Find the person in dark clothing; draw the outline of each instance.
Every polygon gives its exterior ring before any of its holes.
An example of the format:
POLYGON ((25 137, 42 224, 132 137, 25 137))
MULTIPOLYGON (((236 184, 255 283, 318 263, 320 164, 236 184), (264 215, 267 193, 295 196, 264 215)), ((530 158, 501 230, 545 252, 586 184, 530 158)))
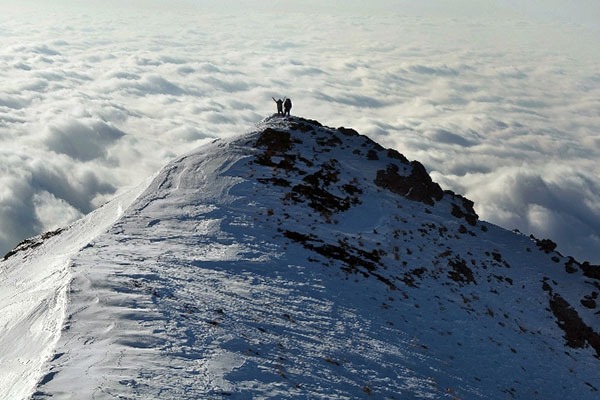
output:
POLYGON ((292 107, 292 103, 290 99, 288 98, 286 98, 284 102, 284 115, 290 116, 290 111, 292 107))
POLYGON ((283 100, 280 99, 276 100, 276 99, 272 97, 273 101, 276 102, 277 106, 277 111, 278 115, 283 115, 283 100))

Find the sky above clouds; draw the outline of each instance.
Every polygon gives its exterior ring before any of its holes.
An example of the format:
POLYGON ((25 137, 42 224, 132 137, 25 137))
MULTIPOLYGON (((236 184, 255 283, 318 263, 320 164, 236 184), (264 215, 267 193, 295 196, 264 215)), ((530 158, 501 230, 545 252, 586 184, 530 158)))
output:
POLYGON ((600 67, 600 3, 592 1, 384 1, 213 1, 209 0, 55 1, 2 1, 0 17, 0 254, 28 236, 67 224, 159 170, 169 160, 211 139, 243 133, 276 110, 270 96, 289 96, 295 102, 291 113, 316 120, 328 126, 349 126, 423 164, 443 188, 453 190, 473 200, 482 219, 559 243, 560 252, 600 264, 600 67))

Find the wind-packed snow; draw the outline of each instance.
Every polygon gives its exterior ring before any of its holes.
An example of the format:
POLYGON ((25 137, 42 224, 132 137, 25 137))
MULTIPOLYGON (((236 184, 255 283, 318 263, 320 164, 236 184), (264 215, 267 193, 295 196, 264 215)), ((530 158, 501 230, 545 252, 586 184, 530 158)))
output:
MULTIPOLYGON (((123 211, 140 193, 141 189, 137 188, 119 196, 99 209, 71 225, 67 230, 52 232, 25 241, 17 248, 18 252, 0 265, 0 399, 16 399, 29 397, 35 385, 42 375, 42 364, 51 358, 62 330, 67 306, 69 285, 72 278, 72 258, 84 246, 108 228, 121 217, 123 211)), ((147 183, 142 185, 142 189, 146 187, 147 183)))
POLYGON ((349 130, 327 128, 300 118, 271 117, 260 123, 255 131, 232 139, 214 141, 168 164, 142 192, 136 188, 64 230, 31 242, 40 244, 17 252, 0 265, 0 398, 104 399, 295 398, 326 399, 382 398, 393 399, 595 399, 599 394, 598 356, 592 342, 600 327, 596 308, 582 307, 580 300, 598 290, 599 280, 583 275, 580 263, 573 264, 576 271, 566 272, 570 259, 552 251, 544 252, 529 237, 460 215, 461 198, 449 193, 431 203, 407 199, 418 191, 414 186, 404 197, 377 183, 376 177, 394 163, 400 175, 410 175, 413 165, 349 130), (580 346, 566 346, 566 331, 560 328, 549 302, 558 294, 573 307, 589 329, 580 346))

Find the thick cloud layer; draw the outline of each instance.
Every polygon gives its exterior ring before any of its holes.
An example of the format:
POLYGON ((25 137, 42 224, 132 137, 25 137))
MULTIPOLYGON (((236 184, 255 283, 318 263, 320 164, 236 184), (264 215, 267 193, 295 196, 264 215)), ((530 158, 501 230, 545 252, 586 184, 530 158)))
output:
POLYGON ((486 5, 474 7, 467 1, 457 2, 454 12, 444 7, 416 5, 411 2, 347 2, 343 10, 336 2, 305 5, 283 0, 266 6, 265 2, 157 1, 138 2, 61 2, 61 7, 33 1, 0 6, 0 72, 3 84, 0 96, 0 254, 7 251, 25 237, 63 225, 94 209, 119 191, 154 173, 166 162, 213 137, 237 134, 276 110, 270 96, 290 96, 294 101, 292 112, 333 126, 348 125, 424 164, 442 186, 472 198, 482 218, 505 227, 557 241, 562 252, 600 264, 600 87, 600 29, 587 18, 582 25, 569 24, 559 16, 573 15, 572 5, 562 14, 556 8, 537 17, 535 7, 486 5))

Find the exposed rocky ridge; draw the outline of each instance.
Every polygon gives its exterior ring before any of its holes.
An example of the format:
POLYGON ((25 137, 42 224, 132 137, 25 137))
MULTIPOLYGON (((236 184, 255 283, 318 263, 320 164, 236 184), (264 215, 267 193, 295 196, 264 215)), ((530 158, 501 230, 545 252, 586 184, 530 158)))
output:
POLYGON ((65 229, 60 228, 55 230, 46 232, 40 235, 30 238, 26 239, 22 241, 13 249, 8 252, 4 255, 3 260, 4 261, 18 253, 34 249, 40 246, 48 239, 59 234, 65 229))
MULTIPOLYGON (((555 292, 544 278, 543 285, 544 290, 548 292, 549 300, 549 305, 556 319, 558 325, 565 333, 565 344, 570 347, 575 348, 584 348, 589 345, 596 351, 596 357, 600 359, 600 334, 594 330, 584 322, 575 309, 559 294, 555 292)), ((581 300, 582 304, 589 308, 595 308, 596 306, 594 299, 598 297, 598 292, 593 291, 591 295, 586 296, 581 300)))
MULTIPOLYGON (((308 174, 303 168, 313 168, 313 162, 303 157, 298 151, 294 151, 294 144, 302 144, 302 137, 291 137, 290 131, 301 131, 306 138, 312 137, 314 152, 319 153, 327 153, 344 144, 345 137, 361 138, 352 152, 356 157, 356 161, 360 162, 361 156, 386 167, 377 170, 373 181, 376 185, 411 200, 420 202, 432 206, 446 197, 452 200, 452 216, 465 219, 470 225, 475 225, 479 217, 473 209, 473 202, 450 191, 444 192, 439 185, 432 180, 422 164, 417 161, 409 162, 407 158, 394 149, 385 149, 375 142, 352 129, 341 127, 336 129, 325 127, 320 122, 296 117, 283 131, 269 127, 265 128, 256 139, 255 146, 265 150, 257 156, 257 164, 274 167, 302 175, 308 174), (273 161, 273 156, 279 160, 273 161)), ((302 197, 311 200, 309 204, 312 208, 319 207, 323 212, 330 208, 338 208, 338 211, 348 209, 351 203, 359 201, 357 196, 361 193, 355 182, 346 182, 340 189, 348 195, 340 198, 325 189, 337 182, 339 167, 334 159, 330 159, 321 165, 321 169, 303 179, 305 183, 292 188, 291 198, 298 200, 302 197)), ((273 183, 286 186, 285 180, 281 178, 274 178, 273 183)))
MULTIPOLYGON (((449 191, 444 191, 430 177, 418 161, 410 161, 394 149, 386 149, 350 128, 328 128, 315 121, 295 118, 276 122, 281 128, 268 128, 259 132, 254 146, 261 150, 257 156, 257 164, 272 167, 273 176, 259 181, 285 187, 283 201, 298 203, 304 202, 324 217, 326 223, 336 223, 336 213, 341 213, 362 202, 364 180, 340 180, 340 162, 326 157, 307 159, 296 146, 313 148, 315 154, 327 154, 345 145, 359 163, 361 158, 375 164, 373 175, 367 180, 379 187, 410 200, 424 204, 424 213, 431 213, 430 207, 449 208, 450 215, 466 222, 467 226, 459 224, 457 229, 434 223, 424 223, 418 234, 429 239, 432 247, 443 238, 461 239, 463 235, 475 236, 486 234, 489 224, 478 224, 479 219, 473 208, 473 201, 449 191)), ((506 289, 513 290, 514 279, 500 271, 512 268, 497 249, 486 253, 490 260, 479 264, 474 258, 469 261, 447 247, 428 262, 423 259, 424 266, 405 270, 400 275, 390 276, 380 271, 388 265, 385 259, 391 257, 399 262, 403 259, 401 247, 377 242, 378 246, 368 247, 363 243, 369 240, 344 237, 328 243, 311 233, 282 229, 285 237, 328 259, 341 262, 345 271, 375 277, 395 291, 400 282, 409 287, 418 287, 420 282, 428 277, 436 279, 445 278, 459 286, 476 285, 481 281, 500 283, 506 289)), ((600 357, 600 342, 598 332, 582 321, 577 311, 563 298, 552 290, 544 277, 543 289, 549 292, 548 304, 556 319, 556 324, 565 332, 565 346, 580 348, 591 346, 600 357)), ((578 262, 555 252, 556 244, 548 239, 540 240, 532 237, 533 244, 550 257, 552 263, 562 263, 568 273, 577 273, 594 280, 587 283, 600 290, 600 267, 578 262)), ((592 290, 580 296, 580 303, 591 310, 596 310, 598 291, 592 290)), ((397 229, 392 232, 392 237, 414 237, 415 233, 397 229)), ((414 251, 408 246, 404 251, 412 255, 414 251)), ((491 288, 491 293, 498 293, 498 288, 491 288)), ((531 253, 533 246, 525 249, 531 253)))

